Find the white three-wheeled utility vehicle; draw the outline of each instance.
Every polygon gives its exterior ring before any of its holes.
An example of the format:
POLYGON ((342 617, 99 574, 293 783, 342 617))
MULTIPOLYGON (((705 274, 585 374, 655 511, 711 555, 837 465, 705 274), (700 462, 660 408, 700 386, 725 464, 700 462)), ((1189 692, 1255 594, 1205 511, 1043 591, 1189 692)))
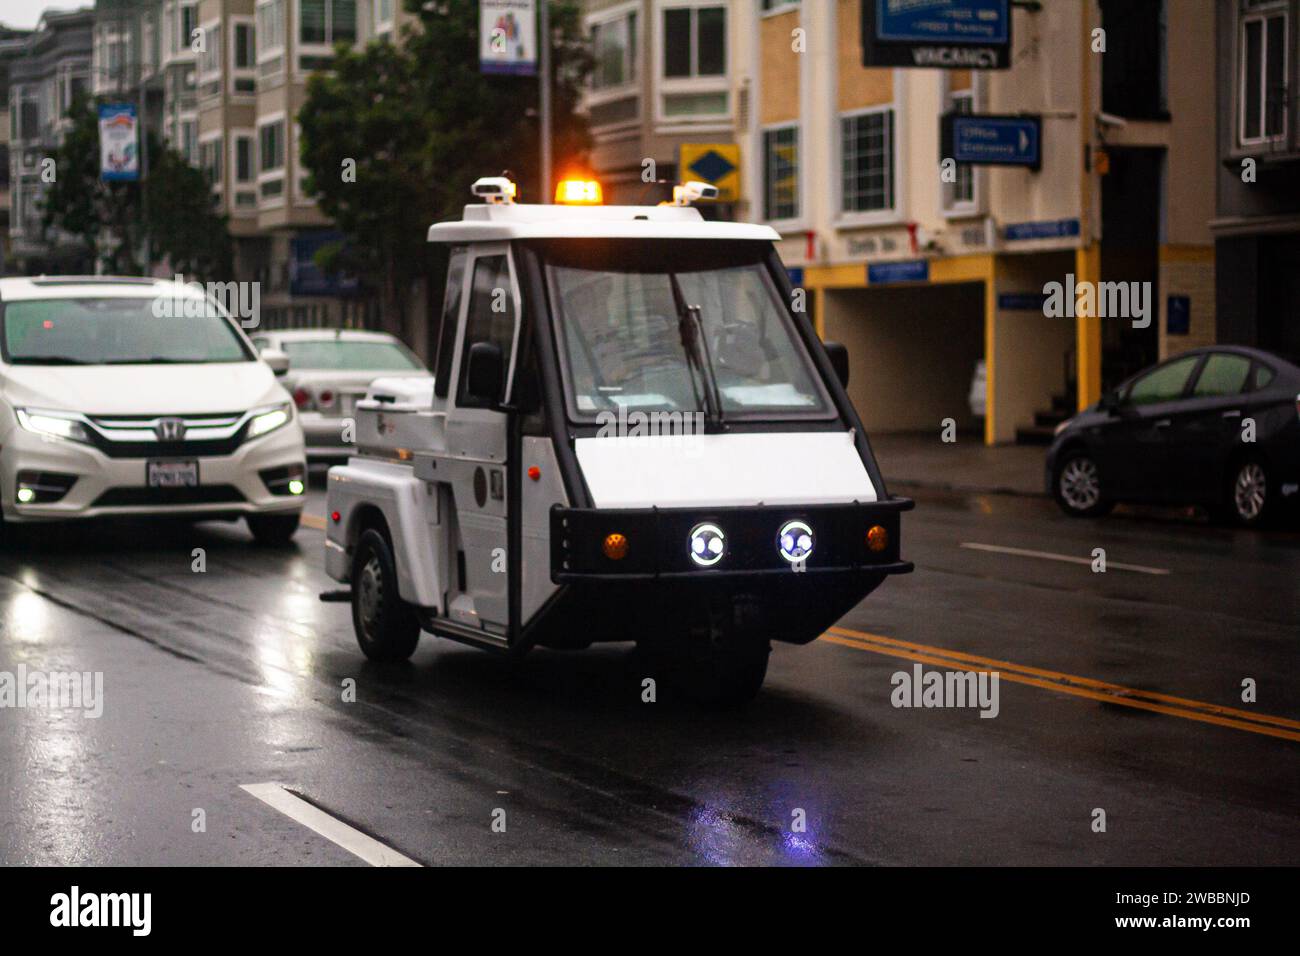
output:
POLYGON ((910 571, 899 550, 900 515, 912 502, 888 494, 847 392, 844 347, 821 342, 775 250, 778 233, 765 226, 707 221, 689 203, 713 189, 694 182, 674 188, 675 202, 656 206, 514 204, 514 183, 499 177, 477 181, 462 220, 433 225, 427 239, 451 247, 433 380, 378 381, 356 409, 358 454, 328 473, 326 564, 329 575, 351 587, 322 597, 350 601, 357 638, 367 658, 390 662, 411 656, 421 631, 518 656, 535 646, 578 649, 594 642, 637 641, 661 673, 694 696, 719 702, 747 699, 762 686, 771 640, 803 645, 815 639, 891 574, 910 571))

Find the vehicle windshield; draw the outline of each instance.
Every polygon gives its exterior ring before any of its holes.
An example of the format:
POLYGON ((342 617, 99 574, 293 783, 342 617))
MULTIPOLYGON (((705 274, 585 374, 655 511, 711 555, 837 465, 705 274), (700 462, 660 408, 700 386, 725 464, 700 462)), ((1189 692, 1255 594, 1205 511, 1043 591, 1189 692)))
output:
POLYGON ((156 314, 154 297, 89 297, 8 302, 2 307, 4 357, 10 364, 62 365, 146 364, 178 364, 250 361, 254 359, 227 318, 213 310, 197 316, 169 317, 175 313, 156 314))
POLYGON ((400 371, 417 370, 423 367, 417 358, 402 345, 389 342, 327 339, 323 340, 283 341, 282 346, 294 370, 347 370, 400 371))
POLYGON ((832 414, 829 399, 765 265, 766 243, 707 243, 696 240, 568 240, 548 242, 544 255, 566 376, 570 415, 579 420, 618 410, 705 412, 706 391, 700 376, 716 380, 719 410, 723 418, 825 418, 832 414), (700 336, 691 331, 696 320, 697 315, 700 336))

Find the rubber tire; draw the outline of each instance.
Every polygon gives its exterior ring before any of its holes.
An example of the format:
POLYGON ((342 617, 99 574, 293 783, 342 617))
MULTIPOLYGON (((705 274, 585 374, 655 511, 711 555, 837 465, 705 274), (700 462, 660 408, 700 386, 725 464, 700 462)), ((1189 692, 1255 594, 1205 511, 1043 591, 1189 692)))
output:
POLYGON ((684 697, 709 707, 720 708, 738 707, 754 700, 764 683, 770 652, 770 642, 766 634, 737 631, 714 642, 693 640, 688 644, 647 646, 645 650, 667 682, 684 697))
POLYGON ((258 545, 266 547, 284 547, 288 545, 300 526, 301 516, 300 511, 289 514, 267 514, 247 515, 245 520, 250 531, 258 545))
POLYGON ((1269 468, 1264 461, 1256 457, 1245 457, 1233 462, 1225 482, 1222 503, 1212 511, 1214 517, 1234 526, 1245 528, 1257 528, 1265 526, 1271 521, 1279 495, 1269 468), (1257 516, 1252 519, 1243 518, 1236 507, 1235 494, 1235 486, 1238 475, 1249 464, 1256 464, 1264 471, 1265 481, 1265 498, 1263 506, 1257 516))
MULTIPOLYGON (((1067 515, 1074 518, 1089 518, 1106 516, 1113 508, 1115 503, 1101 495, 1097 503, 1086 509, 1077 509, 1070 506, 1065 500, 1060 489, 1060 482, 1066 468, 1071 462, 1083 458, 1091 459, 1096 467, 1095 458, 1082 450, 1068 452, 1058 465, 1053 475, 1052 488, 1052 495, 1061 510, 1067 515)), ((1098 473, 1100 482, 1100 468, 1097 468, 1098 473)))
POLYGON ((397 573, 391 547, 386 536, 372 527, 364 531, 355 547, 350 578, 352 593, 351 605, 354 630, 359 647, 368 659, 382 664, 408 660, 415 650, 421 633, 420 622, 414 608, 398 596, 397 573), (375 566, 371 574, 377 575, 378 592, 375 619, 368 627, 363 621, 361 605, 364 572, 373 559, 375 566))

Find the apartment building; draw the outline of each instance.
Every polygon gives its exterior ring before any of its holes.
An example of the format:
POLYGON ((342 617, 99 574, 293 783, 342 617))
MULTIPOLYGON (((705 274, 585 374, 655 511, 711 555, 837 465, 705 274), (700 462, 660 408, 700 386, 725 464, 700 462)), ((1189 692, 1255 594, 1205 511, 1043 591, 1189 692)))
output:
MULTIPOLYGON (((8 231, 19 268, 41 267, 61 250, 39 237, 39 159, 56 146, 61 118, 76 91, 137 104, 142 124, 209 175, 220 211, 226 214, 235 244, 235 279, 262 283, 262 316, 267 325, 306 324, 330 325, 358 320, 353 284, 321 274, 312 257, 322 245, 339 238, 306 189, 307 176, 300 163, 297 117, 311 72, 328 68, 336 42, 363 43, 375 38, 396 40, 410 16, 397 0, 98 0, 94 7, 71 14, 48 13, 32 36, 15 41, 10 94, 13 202, 16 211, 8 231)), ((0 30, 0 63, 4 60, 8 37, 0 30)), ((158 262, 154 271, 165 274, 168 263, 158 262)), ((93 263, 77 263, 80 269, 93 270, 93 263)))
MULTIPOLYGON (((589 0, 584 6, 584 21, 592 42, 595 64, 585 104, 593 139, 590 163, 603 184, 606 202, 630 204, 657 201, 667 194, 654 180, 671 182, 685 178, 715 180, 731 172, 733 149, 739 145, 737 131, 747 123, 749 66, 735 56, 749 21, 741 4, 702 0, 589 0), (680 168, 682 145, 719 146, 718 151, 695 150, 694 161, 704 160, 703 169, 715 175, 680 168)), ((739 194, 707 212, 722 218, 746 218, 750 211, 739 194)))
POLYGON ((22 43, 9 62, 9 177, 10 199, 8 272, 87 271, 92 267, 81 244, 70 237, 43 229, 41 203, 47 185, 42 176, 42 161, 53 155, 68 127, 64 115, 73 101, 90 90, 94 11, 89 8, 67 12, 47 12, 32 32, 16 42, 22 43))
POLYGON ((1218 127, 1217 210, 1212 224, 1218 277, 1217 330, 1220 340, 1253 345, 1291 356, 1300 356, 1300 154, 1300 106, 1292 92, 1300 89, 1300 3, 1295 0, 1220 0, 1216 5, 1218 36, 1216 71, 1218 127))
MULTIPOLYGON (((946 418, 994 443, 1041 439, 1054 422, 1144 364, 1215 337, 1213 214, 1213 76, 1204 68, 1214 48, 1214 0, 1061 0, 1012 7, 1008 70, 864 66, 861 26, 864 0, 650 0, 623 4, 592 0, 584 9, 598 63, 587 103, 596 143, 592 163, 615 201, 632 201, 643 159, 669 163, 685 144, 738 144, 740 184, 735 216, 770 223, 782 234, 782 255, 808 296, 820 331, 849 345, 857 368, 850 389, 866 425, 875 430, 935 430, 946 418), (941 124, 946 113, 1037 117, 1040 159, 1035 167, 941 165, 941 124), (1136 282, 1148 296, 1149 319, 1045 316, 1045 286, 1083 282, 1136 282), (967 398, 977 364, 986 367, 985 415, 977 419, 967 398)), ((709 178, 669 166, 681 178, 709 178)))
MULTIPOLYGON (((9 123, 0 123, 0 275, 4 274, 10 253, 9 227, 11 210, 10 161, 11 130, 9 123)), ((9 70, 11 62, 23 53, 26 47, 26 40, 31 31, 12 29, 0 24, 0 102, 8 104, 10 83, 9 70)))

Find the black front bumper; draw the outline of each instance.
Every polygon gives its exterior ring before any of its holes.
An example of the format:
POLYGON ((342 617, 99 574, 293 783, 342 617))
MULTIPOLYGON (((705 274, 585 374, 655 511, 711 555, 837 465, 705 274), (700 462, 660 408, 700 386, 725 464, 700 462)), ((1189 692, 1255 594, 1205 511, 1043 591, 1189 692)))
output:
POLYGON ((914 564, 900 559, 900 515, 915 505, 910 499, 896 497, 877 502, 808 506, 771 506, 665 509, 597 509, 553 507, 551 513, 551 578, 557 583, 652 580, 716 580, 758 578, 774 575, 885 575, 911 572, 914 564), (777 542, 779 530, 788 520, 802 520, 814 531, 814 549, 799 567, 781 556, 777 542), (710 568, 696 565, 688 550, 692 530, 707 521, 723 531, 727 545, 720 560, 710 568), (626 553, 620 558, 608 557, 603 546, 609 535, 621 535, 626 541, 626 553), (875 527, 884 528, 885 545, 877 551, 868 544, 868 532, 875 527))

